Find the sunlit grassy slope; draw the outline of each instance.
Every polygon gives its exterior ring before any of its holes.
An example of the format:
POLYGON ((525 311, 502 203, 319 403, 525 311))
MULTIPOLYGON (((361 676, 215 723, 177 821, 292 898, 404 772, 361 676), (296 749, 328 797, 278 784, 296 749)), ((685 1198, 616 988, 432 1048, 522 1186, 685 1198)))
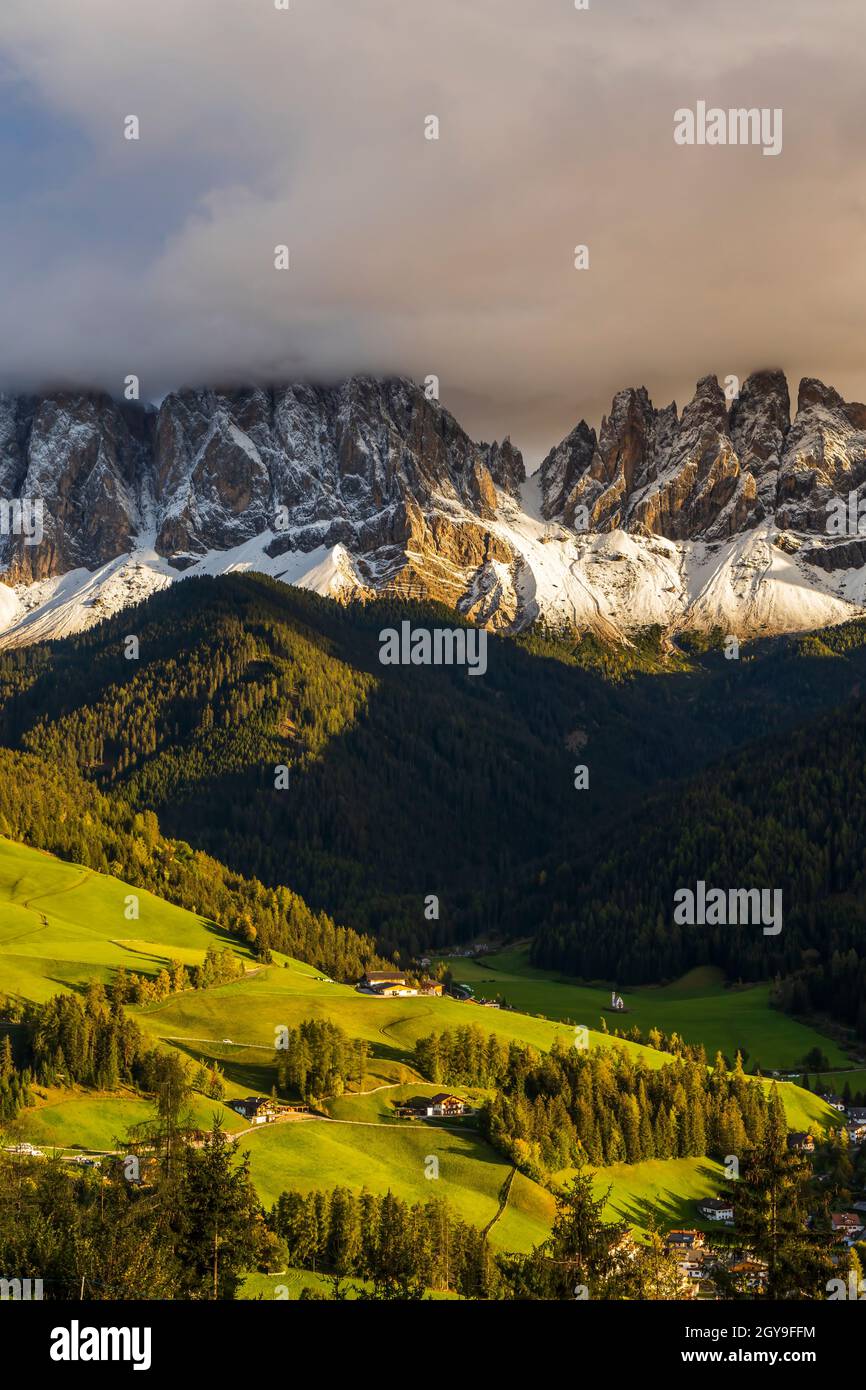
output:
POLYGON ((610 988, 582 984, 528 965, 528 948, 517 948, 476 959, 452 959, 447 961, 456 979, 469 984, 478 998, 494 999, 501 997, 520 1010, 597 1027, 603 1014, 612 1030, 617 1025, 627 1030, 636 1024, 645 1035, 654 1026, 669 1034, 676 1032, 688 1042, 703 1042, 710 1061, 719 1049, 732 1059, 738 1049, 747 1054, 747 1068, 760 1067, 762 1071, 802 1069, 804 1056, 818 1046, 833 1067, 844 1067, 849 1060, 832 1040, 769 1006, 769 985, 761 984, 740 988, 726 987, 721 971, 710 968, 693 970, 678 982, 665 986, 619 990, 628 1011, 622 1015, 605 1012, 610 1000, 610 988))
MULTIPOLYGON (((376 999, 327 980, 310 966, 280 957, 270 967, 252 968, 242 981, 204 991, 190 991, 131 1012, 154 1041, 192 1058, 218 1059, 225 1072, 228 1096, 271 1092, 275 1030, 312 1017, 329 1019, 372 1045, 363 1095, 348 1095, 328 1104, 329 1117, 270 1126, 242 1135, 258 1190, 269 1203, 284 1189, 347 1186, 394 1192, 414 1202, 434 1193, 449 1197, 465 1219, 490 1228, 496 1247, 525 1251, 546 1235, 554 1207, 552 1195, 520 1174, 515 1177, 506 1207, 500 1212, 500 1197, 510 1166, 465 1122, 449 1127, 395 1121, 392 1099, 434 1089, 411 1066, 414 1042, 430 1032, 469 1023, 544 1050, 558 1037, 568 1042, 574 1038, 573 1026, 507 1010, 489 1010, 448 998, 376 999), (427 1178, 430 1157, 438 1159, 439 1178, 427 1178)), ((129 886, 0 838, 0 992, 41 1001, 63 988, 80 988, 92 977, 108 983, 117 967, 152 973, 168 960, 199 961, 209 945, 236 944, 212 924, 141 891, 138 920, 127 920, 124 913, 129 886)), ((131 1095, 56 1094, 20 1117, 21 1130, 36 1144, 113 1150, 128 1129, 151 1113, 148 1100, 131 1095)), ((683 1220, 693 1198, 714 1191, 715 1166, 707 1160, 678 1160, 610 1169, 598 1175, 598 1184, 613 1183, 610 1217, 620 1213, 639 1226, 654 1206, 683 1220)), ((556 1015, 556 990, 564 990, 558 1014, 587 1025, 598 1021, 603 992, 533 976, 515 953, 476 965, 461 962, 459 974, 489 976, 511 1000, 524 982, 527 1006, 556 1015)), ((694 1037, 708 1017, 708 1000, 747 1016, 745 1003, 756 991, 728 994, 713 979, 692 979, 666 991, 640 991, 631 1019, 694 1037)), ((835 1116, 821 1101, 791 1084, 780 1087, 791 1127, 818 1127, 835 1116)), ((668 1063, 666 1054, 615 1040, 591 1029, 590 1046, 625 1049, 657 1068, 668 1063)), ((229 1130, 243 1131, 245 1122, 222 1106, 196 1098, 195 1122, 206 1128, 216 1109, 229 1130)), ((768 1030, 777 1023, 764 1004, 754 1012, 769 1015, 768 1030)))
POLYGON ((74 987, 93 977, 107 983, 119 966, 138 973, 154 974, 171 958, 190 964, 201 962, 208 946, 232 945, 243 956, 247 956, 241 945, 204 919, 109 876, 67 863, 41 852, 0 837, 0 992, 41 1001, 65 987, 74 987), (138 919, 126 915, 131 894, 138 898, 138 919))
MULTIPOLYGON (((312 1120, 265 1127, 241 1138, 241 1145, 250 1152, 254 1180, 265 1203, 273 1202, 286 1187, 306 1191, 339 1184, 358 1190, 391 1191, 406 1201, 424 1201, 434 1196, 447 1198, 463 1218, 482 1228, 495 1220, 500 1204, 500 1195, 511 1166, 476 1134, 468 1130, 449 1130, 412 1124, 396 1127, 325 1120, 312 1120)), ((554 1207, 553 1196, 522 1176, 512 1188, 505 1214, 491 1229, 491 1242, 499 1247, 526 1251, 546 1237, 554 1207)))
MULTIPOLYGON (((154 1108, 148 1100, 130 1091, 113 1093, 71 1092, 53 1089, 44 1103, 37 1098, 36 1106, 22 1111, 16 1126, 25 1138, 39 1147, 73 1151, 77 1149, 110 1151, 124 1148, 124 1142, 134 1128, 153 1116, 154 1108)), ((246 1121, 225 1105, 194 1095, 190 1104, 191 1121, 200 1128, 209 1130, 215 1115, 219 1116, 225 1130, 231 1132, 244 1129, 246 1121)))

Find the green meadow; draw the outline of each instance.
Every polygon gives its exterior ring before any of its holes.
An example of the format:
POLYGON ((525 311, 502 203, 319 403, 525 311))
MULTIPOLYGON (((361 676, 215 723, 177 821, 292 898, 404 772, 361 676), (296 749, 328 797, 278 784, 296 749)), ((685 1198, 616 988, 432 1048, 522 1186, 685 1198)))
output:
POLYGON ((623 1220, 640 1229, 646 1229, 651 1222, 664 1230, 688 1227, 709 1228, 713 1225, 699 1217, 696 1208, 697 1202, 719 1194, 725 1188, 725 1176, 723 1167, 709 1158, 683 1158, 668 1160, 651 1160, 634 1165, 618 1164, 596 1172, 593 1185, 598 1197, 610 1189, 604 1216, 612 1220, 623 1220))
POLYGON ((378 1193, 390 1190, 403 1200, 414 1202, 445 1196, 462 1218, 482 1228, 495 1221, 490 1233, 491 1242, 501 1249, 528 1250, 547 1236, 554 1205, 552 1196, 527 1178, 513 1184, 504 1216, 496 1221, 503 1186, 512 1166, 471 1130, 448 1129, 407 1122, 395 1127, 375 1123, 313 1119, 262 1127, 240 1138, 241 1147, 250 1153, 252 1175, 266 1205, 275 1201, 281 1191, 290 1187, 305 1192, 324 1186, 342 1185, 359 1191, 365 1187, 378 1193))
POLYGON ((0 988, 5 993, 42 1002, 62 988, 74 988, 92 977, 107 984, 121 965, 131 972, 153 975, 172 958, 187 964, 201 963, 208 947, 230 945, 252 965, 239 943, 202 918, 109 876, 102 875, 0 837, 0 988), (138 918, 127 919, 127 899, 133 894, 138 898, 138 918))
MULTIPOLYGON (((337 1119, 384 1124, 406 1124, 406 1119, 395 1116, 394 1105, 417 1097, 435 1095, 443 1090, 443 1086, 423 1081, 417 1081, 406 1084, 379 1086, 370 1091, 361 1093, 346 1093, 340 1097, 329 1099, 324 1103, 329 1117, 337 1119)), ((474 1105, 480 1104, 487 1092, 478 1089, 455 1085, 447 1088, 449 1093, 460 1096, 474 1105)), ((453 1117, 447 1121, 449 1126, 465 1127, 474 1125, 473 1117, 453 1117)), ((431 1129, 441 1122, 433 1119, 415 1122, 431 1129)))
MULTIPOLYGON (((590 1045, 627 1050, 654 1068, 668 1064, 668 1055, 609 1037, 598 1029, 606 992, 530 970, 520 950, 452 966, 480 994, 503 995, 526 1012, 490 1009, 448 998, 379 999, 330 981, 306 964, 280 956, 263 968, 213 923, 139 891, 139 917, 126 920, 129 885, 0 838, 0 992, 41 1002, 61 989, 82 988, 92 977, 108 983, 118 967, 153 975, 170 959, 198 963, 209 945, 231 944, 248 966, 244 979, 215 988, 181 993, 129 1011, 157 1045, 174 1048, 191 1060, 218 1061, 226 1079, 226 1098, 272 1091, 275 1030, 312 1017, 330 1020, 370 1044, 371 1054, 361 1088, 326 1102, 327 1115, 253 1129, 224 1105, 194 1097, 194 1122, 207 1129, 215 1111, 249 1154, 257 1190, 268 1205, 286 1188, 348 1187, 393 1192, 410 1201, 446 1195, 463 1218, 489 1230, 497 1249, 528 1250, 548 1234, 554 1206, 552 1194, 521 1174, 514 1174, 504 1210, 500 1203, 512 1167, 479 1136, 471 1118, 444 1123, 397 1120, 393 1100, 441 1090, 418 1076, 412 1065, 413 1044, 425 1034, 467 1024, 547 1051, 558 1037, 569 1044, 577 1022, 590 1027, 590 1045), (433 1158, 438 1164, 438 1178, 427 1177, 433 1158)), ((677 985, 627 994, 628 1015, 605 1015, 609 1024, 637 1022, 645 1032, 654 1024, 730 1052, 743 1045, 766 1067, 788 1065, 817 1042, 834 1063, 845 1058, 824 1038, 768 1009, 765 989, 727 990, 710 972, 695 972, 677 985)), ((15 1135, 68 1152, 120 1148, 128 1130, 152 1114, 150 1101, 131 1092, 100 1094, 54 1090, 16 1120, 15 1135)), ((602 1170, 595 1179, 600 1190, 612 1186, 608 1215, 641 1227, 654 1214, 663 1226, 694 1220, 694 1200, 718 1190, 718 1169, 708 1160, 673 1160, 602 1170)), ((780 1087, 791 1127, 806 1129, 836 1122, 835 1113, 809 1093, 789 1083, 780 1087)), ((248 1296, 269 1296, 278 1276, 249 1282, 248 1296)), ((477 1102, 483 1093, 454 1088, 477 1102)))
POLYGON ((610 986, 585 984, 530 966, 527 947, 517 947, 473 960, 458 958, 445 960, 455 979, 469 985, 478 999, 502 999, 522 1011, 597 1028, 603 1016, 612 1031, 618 1025, 625 1031, 636 1025, 645 1036, 654 1025, 669 1035, 676 1031, 686 1042, 703 1043, 710 1061, 719 1050, 732 1059, 738 1049, 747 1055, 747 1069, 791 1071, 802 1068, 805 1056, 816 1046, 822 1050, 833 1068, 846 1066, 849 1060, 833 1040, 769 1006, 769 985, 727 986, 720 971, 708 967, 694 970, 672 985, 620 990, 627 1011, 621 1014, 610 1011, 610 986))
MULTIPOLYGON (((49 1147, 67 1151, 109 1151, 122 1149, 131 1129, 145 1121, 153 1118, 153 1107, 147 1099, 130 1091, 94 1094, 86 1091, 66 1092, 54 1088, 46 1102, 24 1110, 15 1125, 22 1137, 40 1147, 49 1147)), ((225 1131, 234 1132, 245 1128, 245 1120, 223 1104, 194 1095, 190 1104, 191 1121, 199 1128, 209 1129, 215 1115, 219 1115, 225 1131)))

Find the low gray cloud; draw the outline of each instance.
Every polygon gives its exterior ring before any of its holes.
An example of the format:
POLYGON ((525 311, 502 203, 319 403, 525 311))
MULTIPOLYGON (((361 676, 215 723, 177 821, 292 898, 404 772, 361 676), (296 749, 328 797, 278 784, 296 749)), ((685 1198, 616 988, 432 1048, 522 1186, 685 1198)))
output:
POLYGON ((534 460, 584 415, 595 423, 620 385, 646 384, 657 403, 683 402, 700 374, 740 375, 765 364, 825 377, 850 396, 866 395, 861 347, 866 293, 866 179, 861 66, 866 16, 861 0, 736 0, 717 8, 682 0, 593 0, 583 12, 566 0, 292 0, 286 13, 267 0, 151 0, 146 7, 105 0, 4 0, 0 16, 0 111, 6 129, 0 202, 0 385, 21 389, 68 381, 118 391, 130 371, 153 398, 182 383, 338 376, 357 371, 439 375, 444 403, 479 437, 511 435, 534 460), (673 140, 673 112, 702 99, 711 105, 783 108, 785 144, 777 159, 753 147, 678 147, 673 140), (278 242, 292 250, 288 273, 272 268, 278 242), (577 243, 590 246, 590 269, 572 267, 577 243), (140 119, 141 139, 123 140, 123 119, 140 119), (423 138, 427 115, 440 119, 439 141, 423 138))

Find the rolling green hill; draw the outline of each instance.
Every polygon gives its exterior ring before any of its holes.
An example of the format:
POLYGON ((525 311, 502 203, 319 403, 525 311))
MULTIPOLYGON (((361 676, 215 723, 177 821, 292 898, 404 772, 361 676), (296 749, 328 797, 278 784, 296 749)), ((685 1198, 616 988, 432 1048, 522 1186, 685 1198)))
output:
MULTIPOLYGON (((329 980, 309 965, 283 957, 261 968, 243 951, 248 972, 239 982, 169 996, 165 1001, 129 1010, 152 1040, 189 1058, 220 1059, 229 1097, 271 1091, 275 1029, 313 1017, 329 1019, 372 1046, 362 1094, 349 1093, 327 1105, 328 1115, 251 1129, 224 1105, 194 1097, 195 1123, 207 1128, 215 1110, 250 1154, 254 1181, 263 1201, 272 1202, 284 1188, 366 1187, 420 1201, 435 1187, 466 1220, 491 1228, 490 1239, 497 1249, 528 1250, 546 1236, 554 1207, 551 1194, 522 1174, 514 1175, 504 1210, 499 1206, 511 1165, 479 1136, 469 1119, 446 1125, 395 1121, 390 1107, 394 1098, 436 1090, 413 1071, 412 1050, 420 1036, 469 1023, 545 1051, 557 1037, 573 1038, 570 1026, 507 1010, 485 1010, 447 997, 378 999, 329 980), (424 1176, 431 1155, 440 1163, 438 1180, 424 1176)), ((0 979, 6 992, 39 1002, 63 988, 79 989, 94 977, 107 982, 118 967, 151 972, 176 956, 194 962, 221 933, 206 920, 142 892, 138 921, 127 923, 122 910, 131 888, 119 879, 60 862, 45 854, 0 838, 0 979)), ((37 1105, 22 1112, 14 1131, 42 1147, 55 1146, 65 1151, 116 1149, 129 1129, 151 1114, 150 1101, 131 1092, 104 1094, 57 1090, 37 1096, 37 1105)), ((717 1174, 710 1160, 676 1160, 598 1171, 597 1185, 613 1185, 609 1215, 625 1214, 639 1228, 653 1212, 683 1221, 693 1199, 713 1192, 717 1174)), ((794 1085, 780 1086, 790 1126, 802 1129, 834 1122, 832 1110, 794 1085)), ((592 1032, 591 1046, 623 1049, 657 1067, 666 1065, 668 1055, 592 1032)))
POLYGON ((597 1197, 610 1190, 604 1218, 612 1220, 625 1220, 635 1227, 645 1229, 651 1221, 664 1230, 683 1228, 710 1228, 711 1224, 702 1219, 696 1211, 696 1202, 719 1194, 725 1187, 724 1169, 712 1160, 705 1158, 686 1158, 660 1161, 652 1160, 633 1165, 617 1164, 597 1171, 593 1183, 597 1197))
POLYGON ((56 993, 60 986, 73 987, 93 977, 107 984, 119 966, 136 973, 154 974, 172 958, 190 964, 201 962, 208 947, 231 944, 250 969, 255 966, 248 950, 207 920, 164 901, 153 894, 78 865, 68 864, 44 853, 0 837, 0 992, 41 1001, 56 993), (130 921, 126 915, 130 894, 138 898, 138 918, 130 921))
MULTIPOLYGON (((359 1190, 365 1186, 380 1193, 389 1190, 407 1201, 423 1201, 431 1196, 446 1197, 462 1218, 482 1228, 494 1221, 500 1208, 500 1193, 512 1167, 475 1134, 416 1125, 388 1127, 367 1123, 314 1120, 264 1127, 240 1140, 251 1156, 253 1178, 265 1202, 272 1203, 283 1189, 294 1188, 304 1192, 339 1183, 359 1190), (432 1157, 438 1162, 438 1178, 426 1178, 432 1157)), ((554 1206, 552 1196, 525 1177, 511 1190, 505 1215, 491 1228, 491 1240, 499 1249, 528 1250, 547 1236, 554 1206)))
POLYGON ((833 1068, 850 1066, 849 1059, 833 1040, 770 1006, 767 984, 736 988, 726 987, 721 969, 697 968, 672 985, 619 989, 627 1010, 620 1016, 607 1011, 611 991, 603 986, 581 984, 553 971, 531 966, 528 947, 518 947, 475 959, 453 958, 446 961, 455 979, 469 985, 478 999, 503 999, 513 1007, 555 1019, 596 1024, 603 1015, 611 1031, 617 1026, 626 1031, 636 1025, 645 1036, 653 1026, 669 1035, 676 1032, 687 1042, 702 1042, 710 1059, 720 1050, 731 1059, 741 1050, 748 1070, 805 1071, 804 1058, 817 1046, 825 1055, 833 1068))

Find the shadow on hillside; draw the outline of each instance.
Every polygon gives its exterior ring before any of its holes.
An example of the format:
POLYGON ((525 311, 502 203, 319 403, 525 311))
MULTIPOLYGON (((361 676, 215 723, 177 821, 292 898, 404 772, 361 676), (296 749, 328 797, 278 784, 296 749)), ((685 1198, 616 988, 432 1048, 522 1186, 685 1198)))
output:
POLYGON ((226 1081, 244 1088, 248 1091, 269 1094, 276 1082, 276 1067, 270 1062, 259 1062, 242 1057, 235 1059, 230 1055, 234 1049, 218 1045, 209 1048, 207 1044, 171 1040, 171 1045, 186 1056, 196 1065, 200 1063, 209 1069, 216 1060, 226 1081))
POLYGON ((611 1197, 610 1207, 622 1219, 636 1225, 645 1227, 651 1220, 662 1229, 692 1228, 699 1219, 697 1211, 697 1201, 715 1194, 718 1187, 718 1171, 709 1167, 702 1167, 697 1171, 707 1182, 707 1191, 702 1198, 685 1197, 672 1189, 658 1190, 652 1197, 642 1198, 637 1197, 618 1199, 611 1197))

